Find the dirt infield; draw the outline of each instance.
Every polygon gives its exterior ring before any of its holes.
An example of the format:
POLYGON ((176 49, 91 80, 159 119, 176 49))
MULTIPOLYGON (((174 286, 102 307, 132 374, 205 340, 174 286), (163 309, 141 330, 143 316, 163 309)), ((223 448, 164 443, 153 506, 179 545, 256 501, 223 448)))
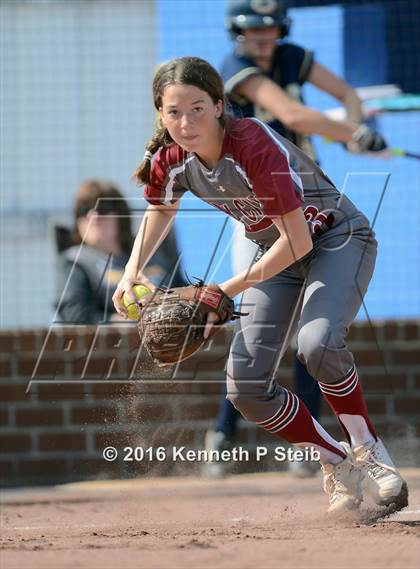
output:
POLYGON ((407 468, 404 472, 410 486, 410 504, 404 512, 380 519, 373 517, 372 512, 360 519, 350 519, 334 522, 325 516, 326 500, 320 490, 321 478, 300 481, 285 473, 277 474, 242 475, 218 481, 210 481, 193 478, 175 478, 81 483, 52 488, 3 492, 1 511, 1 569, 117 568, 196 569, 236 568, 240 569, 317 568, 418 568, 420 563, 420 507, 419 470, 407 468))

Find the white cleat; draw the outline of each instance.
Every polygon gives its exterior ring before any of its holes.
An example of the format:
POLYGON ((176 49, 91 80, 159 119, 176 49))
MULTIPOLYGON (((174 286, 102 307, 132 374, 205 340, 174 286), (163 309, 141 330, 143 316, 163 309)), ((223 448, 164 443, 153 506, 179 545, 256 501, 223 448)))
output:
POLYGON ((408 505, 408 491, 406 483, 393 463, 385 447, 380 439, 379 440, 354 448, 352 451, 355 464, 361 471, 364 477, 363 484, 363 488, 375 503, 382 506, 388 506, 392 504, 395 511, 400 510, 408 505))
POLYGON ((324 491, 328 496, 330 505, 328 509, 328 514, 338 515, 352 510, 357 509, 362 500, 361 482, 362 478, 362 473, 358 469, 354 467, 349 457, 336 465, 330 464, 323 464, 321 468, 324 476, 324 491))

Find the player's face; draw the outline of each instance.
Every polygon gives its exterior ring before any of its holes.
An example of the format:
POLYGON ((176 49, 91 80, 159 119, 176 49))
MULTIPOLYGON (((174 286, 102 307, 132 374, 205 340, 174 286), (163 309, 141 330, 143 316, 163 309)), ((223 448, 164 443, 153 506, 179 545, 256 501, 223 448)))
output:
POLYGON ((220 124, 218 120, 223 111, 223 102, 214 103, 208 93, 193 85, 173 84, 165 88, 162 99, 162 106, 160 110, 160 114, 163 124, 168 130, 173 140, 188 152, 195 152, 199 154, 213 144, 215 138, 220 130, 220 124))
POLYGON ((275 26, 260 28, 250 28, 243 30, 244 44, 243 43, 244 48, 249 55, 257 59, 271 59, 274 50, 279 36, 279 28, 275 26))

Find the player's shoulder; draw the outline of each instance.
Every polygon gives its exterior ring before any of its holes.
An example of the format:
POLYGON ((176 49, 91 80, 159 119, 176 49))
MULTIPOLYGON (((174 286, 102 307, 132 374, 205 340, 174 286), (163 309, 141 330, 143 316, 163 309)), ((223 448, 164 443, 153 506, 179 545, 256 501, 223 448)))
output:
POLYGON ((186 153, 180 146, 173 142, 172 144, 160 147, 157 152, 153 155, 151 167, 150 177, 151 185, 160 184, 166 176, 168 172, 185 161, 186 153))
POLYGON ((277 46, 273 56, 273 68, 280 67, 283 73, 286 82, 292 82, 297 81, 302 84, 308 79, 309 73, 314 62, 314 55, 313 51, 293 43, 285 42, 281 42, 277 46))
POLYGON ((237 119, 233 125, 230 134, 232 142, 232 155, 239 163, 252 165, 258 162, 264 163, 270 156, 278 157, 279 149, 283 147, 282 142, 282 137, 267 125, 261 121, 255 118, 244 118, 242 119, 237 119))
POLYGON ((243 146, 247 148, 257 148, 263 143, 272 141, 273 139, 281 138, 281 136, 268 126, 257 118, 253 117, 254 118, 246 118, 236 119, 232 126, 232 133, 231 135, 233 139, 239 146, 243 146))
POLYGON ((228 80, 234 75, 239 72, 245 69, 251 68, 256 70, 259 69, 258 65, 251 59, 234 51, 225 56, 220 67, 220 73, 224 81, 228 80))
POLYGON ((152 162, 152 168, 159 165, 166 167, 170 167, 180 163, 185 159, 186 154, 185 150, 176 143, 173 143, 168 145, 160 147, 153 157, 152 162))

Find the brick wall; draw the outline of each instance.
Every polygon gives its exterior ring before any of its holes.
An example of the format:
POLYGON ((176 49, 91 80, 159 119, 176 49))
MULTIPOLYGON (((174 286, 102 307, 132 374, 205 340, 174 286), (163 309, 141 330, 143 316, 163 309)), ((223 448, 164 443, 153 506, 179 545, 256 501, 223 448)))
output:
MULTIPOLYGON (((195 473, 199 465, 169 461, 107 462, 101 457, 103 448, 111 445, 122 451, 125 446, 168 447, 185 445, 190 448, 203 448, 204 433, 212 424, 217 411, 224 365, 229 343, 230 328, 220 331, 210 347, 183 363, 173 379, 169 368, 157 369, 138 350, 138 340, 134 326, 96 328, 62 327, 45 330, 0 333, 0 459, 1 481, 4 486, 51 483, 93 478, 195 473)), ((371 415, 381 434, 397 453, 399 462, 411 466, 415 459, 416 439, 420 434, 419 404, 420 384, 420 321, 387 321, 375 323, 373 329, 366 323, 354 323, 348 343, 355 354, 371 415)), ((238 443, 252 450, 256 444, 275 446, 281 442, 242 420, 238 443)), ((287 354, 278 371, 283 385, 291 387, 291 354, 287 354)), ((324 405, 322 423, 333 435, 340 436, 334 417, 324 405)), ((235 464, 239 471, 274 466, 268 460, 256 466, 254 462, 235 464)))

